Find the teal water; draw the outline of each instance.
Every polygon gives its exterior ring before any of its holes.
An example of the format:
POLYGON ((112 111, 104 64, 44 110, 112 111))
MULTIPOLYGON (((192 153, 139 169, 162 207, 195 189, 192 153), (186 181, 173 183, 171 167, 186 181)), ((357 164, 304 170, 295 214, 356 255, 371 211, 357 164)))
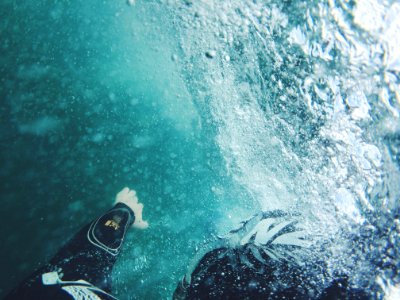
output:
POLYGON ((2 72, 2 167, 1 176, 2 218, 8 225, 1 228, 4 244, 1 256, 3 269, 11 271, 1 275, 1 293, 5 292, 47 259, 81 226, 112 205, 116 193, 125 186, 136 189, 140 199, 145 205, 145 215, 151 226, 146 232, 130 232, 123 254, 115 269, 115 291, 124 299, 159 299, 169 297, 178 281, 186 271, 186 267, 197 246, 215 231, 215 223, 232 207, 239 205, 244 191, 232 185, 231 180, 224 173, 222 159, 213 139, 215 128, 200 116, 175 63, 170 59, 176 48, 168 38, 168 28, 140 16, 141 12, 128 7, 125 3, 90 3, 46 2, 36 3, 2 3, 2 12, 9 14, 2 30, 3 49, 2 72), (220 209, 218 203, 230 199, 234 200, 231 206, 220 209))
POLYGON ((314 255, 316 259, 325 260, 331 273, 346 270, 351 276, 352 284, 374 291, 378 286, 389 299, 398 291, 400 212, 399 208, 400 66, 397 43, 400 29, 396 16, 400 6, 396 1, 359 3, 344 1, 135 1, 39 1, 23 3, 5 0, 0 5, 0 70, 1 78, 0 175, 2 235, 1 264, 0 297, 48 258, 81 226, 112 205, 113 197, 124 185, 134 188, 145 205, 144 216, 152 226, 144 232, 131 231, 114 272, 114 291, 122 299, 168 299, 195 253, 215 235, 226 232, 239 221, 262 209, 296 210, 304 216, 304 222, 324 247, 314 255))

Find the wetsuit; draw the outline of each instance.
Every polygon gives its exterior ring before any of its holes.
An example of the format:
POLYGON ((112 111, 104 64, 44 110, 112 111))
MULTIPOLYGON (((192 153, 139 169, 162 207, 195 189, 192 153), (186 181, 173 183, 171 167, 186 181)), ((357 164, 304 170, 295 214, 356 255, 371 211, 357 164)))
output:
POLYGON ((173 296, 173 300, 222 300, 293 299, 300 300, 307 299, 330 300, 367 300, 371 298, 365 291, 351 287, 345 275, 337 275, 335 280, 331 282, 329 277, 324 277, 325 264, 321 262, 315 262, 312 254, 311 239, 301 225, 301 220, 297 214, 289 214, 279 210, 258 213, 249 219, 242 222, 240 226, 223 236, 219 236, 211 247, 215 249, 205 253, 193 266, 178 285, 173 296), (323 279, 317 284, 312 278, 316 275, 323 279))
POLYGON ((111 278, 112 270, 122 245, 126 231, 133 223, 135 219, 133 211, 126 205, 122 203, 117 203, 113 208, 81 229, 67 244, 60 249, 47 265, 36 271, 4 298, 21 300, 28 299, 32 300, 51 299, 85 299, 89 300, 110 299, 117 299, 109 294, 111 291, 111 278))
POLYGON ((173 300, 256 300, 260 299, 277 300, 306 300, 310 299, 325 300, 372 300, 372 297, 362 290, 350 287, 347 277, 343 276, 331 282, 327 288, 323 289, 322 293, 316 293, 313 289, 306 274, 299 268, 285 261, 275 261, 263 252, 262 256, 264 263, 255 257, 250 249, 245 246, 238 249, 219 248, 206 253, 188 278, 184 277, 178 284, 173 296, 173 300))

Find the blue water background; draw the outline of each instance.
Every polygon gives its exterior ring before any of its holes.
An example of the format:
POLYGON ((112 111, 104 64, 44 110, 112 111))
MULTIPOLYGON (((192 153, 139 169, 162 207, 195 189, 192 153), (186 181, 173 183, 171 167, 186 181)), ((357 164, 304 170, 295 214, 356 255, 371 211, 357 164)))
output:
MULTIPOLYGON (((354 285, 373 290, 378 286, 394 286, 399 283, 399 150, 398 102, 394 86, 399 83, 396 60, 372 47, 377 39, 367 26, 356 18, 356 5, 345 1, 331 2, 259 1, 198 1, 130 1, 47 1, 23 2, 4 0, 0 5, 0 71, 1 77, 0 176, 2 235, 0 289, 1 296, 37 267, 41 265, 84 224, 111 206, 116 193, 125 186, 136 189, 140 200, 145 204, 144 216, 152 226, 146 231, 129 233, 126 244, 114 271, 114 293, 122 299, 168 299, 197 249, 216 234, 229 230, 235 223, 262 209, 291 209, 303 214, 311 232, 320 234, 325 248, 315 256, 326 260, 331 272, 342 270, 350 274, 354 285), (336 29, 349 44, 371 45, 369 54, 337 42, 329 44, 325 29, 336 29)), ((396 1, 385 5, 396 12, 396 1)))

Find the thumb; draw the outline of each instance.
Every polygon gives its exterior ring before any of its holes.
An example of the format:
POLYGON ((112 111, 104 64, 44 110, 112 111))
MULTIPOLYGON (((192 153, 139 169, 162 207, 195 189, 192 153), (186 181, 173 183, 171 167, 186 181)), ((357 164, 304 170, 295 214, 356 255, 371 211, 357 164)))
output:
POLYGON ((133 227, 139 229, 145 229, 149 227, 149 225, 147 221, 139 220, 137 220, 137 222, 136 220, 132 226, 133 227))

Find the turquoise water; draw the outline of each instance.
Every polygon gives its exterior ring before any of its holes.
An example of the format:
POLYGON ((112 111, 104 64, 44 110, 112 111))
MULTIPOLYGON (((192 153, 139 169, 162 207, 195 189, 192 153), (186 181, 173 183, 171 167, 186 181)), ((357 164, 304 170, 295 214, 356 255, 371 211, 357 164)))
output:
POLYGON ((0 181, 3 225, 0 232, 3 240, 0 257, 2 269, 0 290, 1 296, 32 270, 43 263, 81 226, 112 205, 113 197, 124 185, 136 189, 151 227, 143 232, 131 231, 114 272, 114 291, 122 299, 168 299, 198 248, 215 235, 227 232, 238 222, 258 211, 272 209, 296 210, 302 214, 306 225, 321 246, 312 259, 325 260, 330 274, 340 271, 348 273, 354 286, 361 286, 373 292, 381 289, 389 300, 398 290, 400 214, 399 207, 400 162, 399 157, 400 68, 398 2, 300 1, 84 1, 39 1, 23 3, 4 0, 0 5, 1 71, 0 181))

